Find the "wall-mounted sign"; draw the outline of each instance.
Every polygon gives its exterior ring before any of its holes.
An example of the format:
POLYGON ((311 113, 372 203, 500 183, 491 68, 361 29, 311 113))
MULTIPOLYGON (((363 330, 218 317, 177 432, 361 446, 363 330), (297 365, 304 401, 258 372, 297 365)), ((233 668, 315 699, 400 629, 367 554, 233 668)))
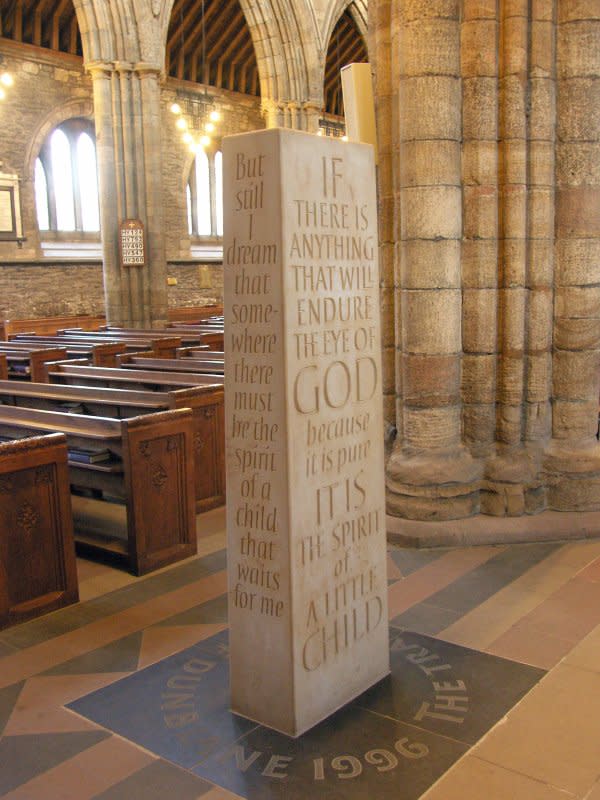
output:
POLYGON ((21 241, 23 237, 20 206, 19 185, 19 180, 18 175, 0 173, 0 240, 9 241, 21 241))
POLYGON ((144 227, 142 221, 135 219, 127 219, 120 223, 119 236, 121 267, 140 266, 145 266, 145 250, 144 227))

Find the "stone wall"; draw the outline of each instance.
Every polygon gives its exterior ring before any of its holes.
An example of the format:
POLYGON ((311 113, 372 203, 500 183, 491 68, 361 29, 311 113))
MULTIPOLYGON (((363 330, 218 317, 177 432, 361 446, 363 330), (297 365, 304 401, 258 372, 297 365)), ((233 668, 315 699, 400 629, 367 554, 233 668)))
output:
MULTIPOLYGON (((38 261, 23 261, 19 263, 0 264, 0 319, 22 319, 52 316, 85 315, 102 315, 105 311, 102 266, 100 261, 89 262, 49 263, 38 261)), ((223 291, 223 273, 221 263, 203 264, 197 262, 168 264, 168 276, 177 280, 177 284, 167 286, 168 307, 200 306, 212 303, 222 303, 223 291)))
MULTIPOLYGON (((0 318, 13 318, 73 314, 96 314, 104 311, 104 295, 101 265, 98 261, 81 259, 45 260, 40 242, 53 237, 39 234, 35 213, 33 175, 35 160, 44 139, 55 126, 76 115, 93 119, 92 82, 79 58, 34 47, 6 42, 3 49, 7 69, 13 73, 15 82, 0 107, 0 171, 19 174, 20 180, 22 221, 25 240, 21 247, 12 242, 0 242, 0 318)), ((174 101, 177 82, 170 80, 161 93, 164 206, 168 276, 177 278, 177 284, 168 287, 168 305, 199 305, 214 299, 222 300, 222 269, 220 264, 203 265, 190 259, 190 238, 188 233, 185 187, 193 156, 181 142, 169 106, 174 101)), ((223 135, 264 127, 258 99, 224 91, 218 96, 223 118, 218 131, 223 135)), ((67 235, 58 238, 78 239, 67 235)))

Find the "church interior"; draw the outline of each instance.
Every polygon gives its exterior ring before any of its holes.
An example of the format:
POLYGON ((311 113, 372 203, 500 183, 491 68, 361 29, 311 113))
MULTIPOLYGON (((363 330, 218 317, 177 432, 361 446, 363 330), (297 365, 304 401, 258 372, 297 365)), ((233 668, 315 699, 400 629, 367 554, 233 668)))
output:
MULTIPOLYGON (((168 793, 177 800, 459 800, 600 800, 600 103, 600 5, 594 0, 0 0, 0 796, 16 800, 160 800, 168 793), (273 679, 246 669, 248 686, 267 686, 267 705, 278 706, 277 665, 259 620, 241 613, 231 529, 242 508, 232 468, 239 380, 270 384, 280 337, 269 309, 247 362, 233 359, 227 326, 248 322, 227 304, 243 250, 229 232, 236 203, 253 211, 263 203, 257 186, 232 200, 227 138, 277 129, 298 135, 298 152, 352 152, 350 99, 341 77, 349 64, 367 67, 375 126, 373 183, 375 246, 357 254, 380 269, 368 288, 377 294, 376 367, 383 410, 345 417, 347 447, 381 472, 381 512, 331 530, 336 544, 343 533, 368 562, 373 523, 383 550, 390 673, 301 735, 291 736, 251 714, 235 713, 229 687, 244 618, 248 663, 273 663, 273 679)), ((349 637, 358 640, 356 584, 334 582, 325 589, 322 653, 353 662, 349 637), (330 602, 345 613, 330 619, 330 602)), ((246 533, 263 587, 286 582, 269 564, 273 548, 246 533)), ((254 448, 234 451, 248 473, 277 472, 275 456, 254 448)), ((257 294, 269 294, 275 251, 263 245, 257 294)), ((300 660, 317 695, 330 691, 322 677, 304 647, 300 660)), ((280 406, 265 392, 260 425, 276 432, 280 406)), ((252 516, 245 501, 244 526, 275 532, 274 512, 252 516)), ((346 227, 345 205, 320 207, 330 227, 346 227)), ((335 413, 343 404, 326 380, 321 399, 335 413)), ((355 314, 369 319, 373 305, 355 296, 355 314)), ((309 413, 294 383, 295 411, 309 413)), ((327 420, 309 436, 330 436, 327 420)), ((297 316, 319 313, 316 299, 297 316)), ((322 288, 303 279, 309 297, 322 288)), ((355 480, 356 497, 372 492, 355 480)), ((318 620, 313 603, 305 626, 318 620)), ((351 373, 340 359, 336 375, 351 373)))

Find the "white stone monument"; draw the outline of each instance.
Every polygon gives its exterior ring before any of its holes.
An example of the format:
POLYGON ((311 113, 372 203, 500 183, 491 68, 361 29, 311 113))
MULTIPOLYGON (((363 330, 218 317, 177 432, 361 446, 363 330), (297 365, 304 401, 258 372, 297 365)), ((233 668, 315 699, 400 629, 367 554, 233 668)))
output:
POLYGON ((375 182, 372 148, 279 128, 225 138, 223 147, 225 212, 224 269, 225 312, 227 508, 232 711, 292 736, 299 736, 389 673, 379 292, 375 182))

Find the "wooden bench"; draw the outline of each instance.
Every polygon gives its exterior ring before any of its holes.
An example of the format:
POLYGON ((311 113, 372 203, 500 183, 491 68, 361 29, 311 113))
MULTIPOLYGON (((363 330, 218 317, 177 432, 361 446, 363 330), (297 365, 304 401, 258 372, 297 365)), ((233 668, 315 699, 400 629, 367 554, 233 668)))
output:
MULTIPOLYGON (((90 332, 80 331, 76 329, 65 329, 58 334, 72 340, 78 339, 83 342, 90 342, 117 341, 126 346, 120 351, 151 350, 155 352, 157 357, 164 357, 168 358, 175 357, 176 350, 183 345, 183 339, 172 332, 151 331, 153 332, 131 330, 126 332, 102 330, 90 332)), ((196 336, 187 338, 197 340, 196 336)))
POLYGON ((8 379, 8 365, 7 358, 6 354, 0 352, 0 379, 4 380, 8 379))
POLYGON ((223 308, 222 304, 211 304, 209 305, 192 307, 190 306, 169 308, 167 314, 168 319, 170 323, 186 323, 188 322, 196 324, 212 317, 223 315, 223 308))
POLYGON ((24 343, 0 342, 0 350, 7 362, 7 377, 19 380, 30 380, 37 381, 42 380, 45 373, 44 363, 68 358, 68 352, 63 348, 52 347, 40 349, 36 346, 24 343))
POLYGON ((167 391, 171 389, 202 385, 211 385, 223 388, 223 375, 219 373, 196 373, 185 371, 183 359, 182 370, 178 372, 155 370, 112 368, 95 366, 73 361, 50 362, 45 364, 44 382, 61 383, 72 385, 80 385, 103 386, 115 388, 145 388, 151 391, 167 391))
POLYGON ((189 409, 170 410, 121 420, 7 406, 0 406, 0 435, 12 437, 58 431, 66 435, 69 452, 69 478, 71 486, 75 538, 78 545, 86 550, 106 553, 126 559, 133 572, 140 575, 192 555, 197 552, 194 505, 194 480, 192 415, 189 409), (100 455, 108 450, 109 460, 77 460, 83 451, 100 455))
POLYGON ((37 436, 19 441, 0 443, 0 629, 16 624, 78 601, 78 590, 69 484, 66 437, 62 434, 55 433, 47 436, 37 436))
POLYGON ((5 319, 0 321, 0 339, 6 340, 10 334, 32 331, 39 334, 55 335, 59 329, 69 325, 74 326, 78 326, 86 330, 94 330, 107 321, 103 315, 79 315, 77 316, 65 316, 19 319, 15 320, 9 320, 5 319))
POLYGON ((76 356, 77 351, 91 358, 96 350, 103 353, 110 353, 113 357, 112 363, 97 363, 98 366, 109 366, 114 363, 114 356, 119 352, 151 350, 159 357, 175 357, 177 348, 181 346, 181 341, 179 337, 160 337, 153 340, 142 338, 127 338, 109 337, 99 333, 92 332, 79 335, 66 334, 52 337, 42 337, 32 334, 19 334, 9 341, 27 342, 41 344, 48 346, 61 346, 71 351, 70 356, 76 356))
POLYGON ((204 373, 224 375, 224 359, 187 358, 162 359, 147 357, 142 354, 124 354, 117 358, 118 365, 127 369, 158 370, 180 372, 204 373))
POLYGON ((224 408, 223 387, 214 385, 196 386, 162 392, 147 391, 138 389, 114 389, 101 387, 77 386, 42 383, 23 383, 12 381, 0 381, 0 402, 25 408, 65 412, 70 408, 69 412, 122 419, 166 409, 188 408, 192 411, 195 470, 195 511, 201 512, 225 503, 224 427, 224 408))
MULTIPOLYGON (((106 335, 125 338, 128 337, 149 339, 154 340, 158 337, 172 337, 176 336, 181 342, 181 346, 199 346, 201 338, 201 334, 197 334, 192 330, 177 328, 147 329, 122 328, 114 326, 104 326, 99 330, 106 335)), ((73 328, 66 332, 75 332, 73 328)))

